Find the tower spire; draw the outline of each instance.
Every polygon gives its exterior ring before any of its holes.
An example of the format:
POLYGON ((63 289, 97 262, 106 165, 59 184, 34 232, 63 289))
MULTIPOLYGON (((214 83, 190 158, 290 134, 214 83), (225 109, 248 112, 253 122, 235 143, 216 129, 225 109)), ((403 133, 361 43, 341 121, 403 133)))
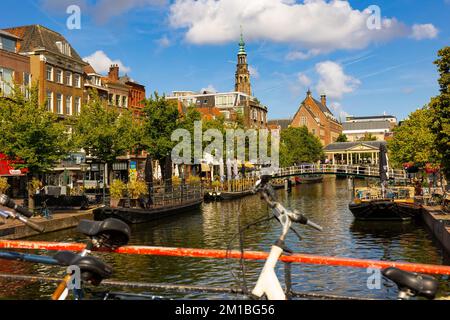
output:
POLYGON ((243 36, 242 25, 240 27, 240 35, 239 50, 238 54, 246 54, 245 48, 245 44, 243 36))

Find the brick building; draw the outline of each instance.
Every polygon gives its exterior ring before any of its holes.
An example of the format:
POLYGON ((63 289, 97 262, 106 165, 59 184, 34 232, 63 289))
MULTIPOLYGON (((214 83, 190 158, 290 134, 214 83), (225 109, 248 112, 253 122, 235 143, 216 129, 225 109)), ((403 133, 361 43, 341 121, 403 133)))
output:
POLYGON ((313 134, 319 138, 323 145, 327 145, 336 141, 338 137, 342 132, 342 126, 327 106, 326 96, 322 94, 320 102, 312 97, 311 91, 308 90, 306 98, 302 102, 299 108, 293 118, 291 125, 293 127, 299 127, 306 126, 309 132, 313 134))
POLYGON ((129 90, 128 100, 129 108, 135 118, 139 118, 144 107, 144 101, 146 97, 145 86, 136 82, 126 75, 119 79, 121 83, 122 83, 128 86, 129 90))
POLYGON ((87 65, 74 49, 62 35, 58 33, 40 25, 31 25, 4 29, 3 30, 14 35, 22 40, 20 44, 18 52, 30 58, 30 70, 32 82, 38 85, 39 93, 39 102, 42 104, 47 103, 47 109, 57 114, 62 118, 78 113, 81 109, 81 105, 83 98, 84 81, 83 76, 83 68, 87 65))
POLYGON ((10 95, 14 85, 19 85, 25 93, 25 89, 29 87, 31 83, 30 64, 30 60, 28 56, 25 56, 18 53, 20 49, 22 39, 11 33, 1 30, 0 31, 0 97, 6 97, 10 95))

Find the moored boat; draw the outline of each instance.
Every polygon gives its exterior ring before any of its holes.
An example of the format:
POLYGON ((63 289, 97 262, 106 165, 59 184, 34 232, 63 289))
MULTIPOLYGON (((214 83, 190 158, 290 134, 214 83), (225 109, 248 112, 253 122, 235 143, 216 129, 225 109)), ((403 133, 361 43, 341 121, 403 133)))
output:
POLYGON ((304 184, 319 183, 323 181, 323 175, 317 174, 308 174, 310 175, 299 176, 295 178, 297 184, 304 184))
POLYGON ((415 203, 414 193, 415 194, 414 187, 406 187, 402 186, 394 187, 388 187, 389 178, 387 173, 388 171, 388 162, 386 146, 381 144, 380 149, 380 178, 381 182, 379 187, 372 187, 356 188, 354 192, 354 200, 349 204, 349 208, 356 220, 371 220, 400 221, 409 220, 419 215, 421 210, 421 206, 415 203))
POLYGON ((94 210, 94 216, 95 220, 103 220, 107 218, 117 218, 129 224, 135 224, 148 222, 174 215, 183 213, 194 210, 200 207, 203 202, 203 199, 195 199, 193 200, 186 200, 179 204, 175 204, 162 206, 156 206, 150 209, 130 208, 120 208, 104 207, 94 210))

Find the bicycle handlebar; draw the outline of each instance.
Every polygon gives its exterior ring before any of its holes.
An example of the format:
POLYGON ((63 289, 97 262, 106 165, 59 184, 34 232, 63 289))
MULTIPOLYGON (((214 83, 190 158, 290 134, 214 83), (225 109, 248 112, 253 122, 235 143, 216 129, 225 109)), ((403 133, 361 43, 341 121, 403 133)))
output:
POLYGON ((260 180, 256 182, 254 192, 261 192, 264 199, 272 209, 277 211, 279 216, 286 214, 292 222, 295 222, 309 226, 319 231, 323 231, 322 227, 309 219, 302 214, 298 212, 289 210, 284 207, 281 203, 277 202, 275 198, 275 194, 273 189, 269 183, 271 176, 266 175, 262 176, 260 180))
POLYGON ((26 208, 19 206, 10 198, 6 195, 5 194, 1 194, 0 197, 0 205, 2 205, 14 210, 24 216, 29 218, 33 216, 33 213, 26 208))
POLYGON ((16 219, 36 231, 40 233, 44 232, 45 228, 27 219, 34 214, 24 207, 19 206, 11 199, 7 196, 1 193, 0 198, 0 204, 9 208, 13 209, 16 213, 9 211, 4 211, 0 210, 0 217, 16 219))
POLYGON ((14 212, 0 210, 0 216, 6 218, 6 219, 10 218, 19 220, 21 222, 36 231, 40 233, 44 233, 45 227, 39 225, 29 220, 25 217, 21 215, 18 213, 12 213, 14 212))

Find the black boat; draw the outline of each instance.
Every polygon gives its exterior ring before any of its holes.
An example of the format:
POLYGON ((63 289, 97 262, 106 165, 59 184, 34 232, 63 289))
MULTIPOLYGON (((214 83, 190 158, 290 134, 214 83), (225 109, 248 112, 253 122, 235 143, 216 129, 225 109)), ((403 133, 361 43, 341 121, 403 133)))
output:
POLYGON ((388 187, 389 178, 387 173, 388 171, 388 162, 386 144, 380 145, 380 181, 381 179, 380 187, 368 187, 355 189, 354 196, 354 200, 349 204, 349 208, 356 220, 373 220, 400 221, 409 220, 418 216, 421 210, 421 206, 415 203, 413 187, 388 187))
POLYGON ((371 200, 358 202, 354 202, 349 205, 350 210, 357 220, 364 220, 368 221, 383 220, 400 221, 411 220, 419 215, 421 210, 421 206, 414 203, 400 202, 390 199, 382 199, 378 200, 371 200))
POLYGON ((320 183, 322 182, 324 178, 323 175, 319 174, 310 174, 306 175, 295 177, 297 185, 298 184, 305 184, 320 183))
POLYGON ((206 192, 204 197, 206 201, 218 201, 229 200, 238 199, 253 194, 253 190, 246 190, 242 191, 233 192, 223 191, 210 191, 206 192))
POLYGON ((159 206, 155 206, 151 209, 129 208, 120 208, 104 207, 94 210, 94 216, 95 220, 103 220, 107 218, 117 218, 129 224, 135 224, 148 222, 194 210, 200 207, 203 202, 203 199, 194 199, 196 200, 183 201, 182 203, 178 204, 159 206))

